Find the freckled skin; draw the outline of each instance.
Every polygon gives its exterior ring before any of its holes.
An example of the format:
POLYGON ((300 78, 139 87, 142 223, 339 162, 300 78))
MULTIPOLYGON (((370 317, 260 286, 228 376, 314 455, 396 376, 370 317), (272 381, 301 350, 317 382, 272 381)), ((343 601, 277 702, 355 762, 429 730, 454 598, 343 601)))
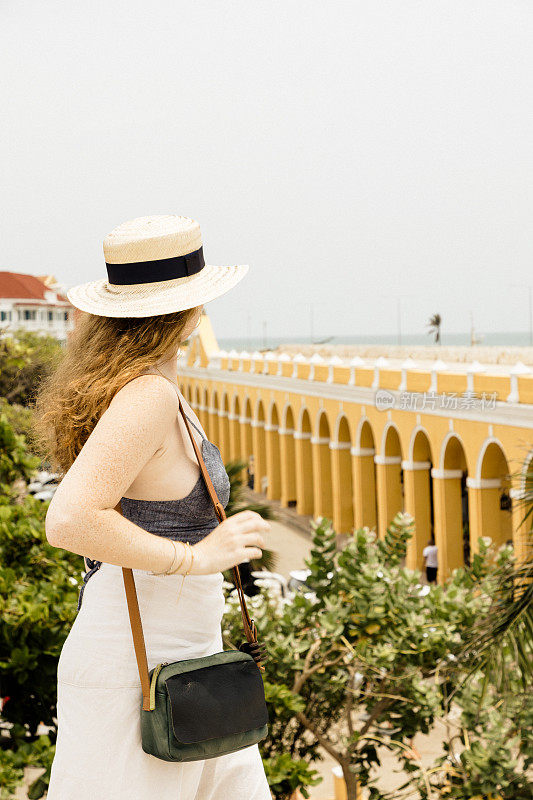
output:
MULTIPOLYGON (((131 380, 115 394, 109 406, 101 416, 74 462, 63 478, 50 503, 45 521, 46 535, 51 544, 100 561, 136 569, 162 572, 169 567, 175 552, 171 541, 146 531, 120 514, 116 507, 123 496, 148 500, 180 498, 188 494, 201 474, 192 444, 179 410, 176 385, 178 344, 175 351, 158 364, 158 369, 174 383, 175 388, 155 370, 131 380)), ((222 523, 202 541, 193 546, 194 556, 191 574, 204 574, 224 570, 247 559, 260 557, 264 541, 260 532, 271 526, 257 514, 247 510, 234 515, 222 523)), ((203 307, 199 307, 198 313, 184 333, 185 340, 198 324, 203 307)), ((185 412, 201 427, 200 423, 184 397, 179 393, 185 412)), ((186 572, 191 562, 186 556, 179 572, 186 572)))

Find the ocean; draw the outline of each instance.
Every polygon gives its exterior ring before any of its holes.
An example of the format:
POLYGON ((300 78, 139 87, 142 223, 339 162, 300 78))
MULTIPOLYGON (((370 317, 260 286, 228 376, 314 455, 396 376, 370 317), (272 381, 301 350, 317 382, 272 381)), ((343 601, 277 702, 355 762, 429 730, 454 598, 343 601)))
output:
MULTIPOLYGON (((344 335, 336 335, 329 337, 317 337, 311 342, 310 336, 285 336, 279 337, 269 336, 264 340, 259 338, 235 337, 228 338, 216 337, 220 348, 228 351, 233 349, 251 352, 255 350, 273 349, 285 344, 298 344, 307 345, 311 344, 346 345, 414 345, 431 346, 434 342, 434 337, 426 334, 402 334, 401 341, 396 333, 362 336, 344 335)), ((483 334, 475 332, 481 346, 529 346, 533 344, 531 336, 527 330, 522 332, 495 332, 483 334)), ((441 346, 470 346, 470 333, 447 333, 441 335, 441 346)))

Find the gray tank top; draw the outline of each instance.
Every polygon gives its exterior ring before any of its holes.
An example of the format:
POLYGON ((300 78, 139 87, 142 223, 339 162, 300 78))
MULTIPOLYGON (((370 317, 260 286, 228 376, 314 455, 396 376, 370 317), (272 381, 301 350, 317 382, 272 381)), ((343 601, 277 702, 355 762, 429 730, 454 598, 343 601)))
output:
MULTIPOLYGON (((194 544, 210 533, 219 523, 201 471, 197 481, 189 494, 182 498, 171 500, 141 500, 122 497, 120 501, 123 515, 142 528, 157 535, 194 544)), ((189 421, 202 437, 201 453, 221 504, 226 508, 230 495, 230 483, 219 448, 207 438, 190 417, 186 415, 189 421)), ((77 610, 80 609, 84 590, 88 580, 99 568, 102 562, 85 557, 87 569, 79 595, 77 610)))

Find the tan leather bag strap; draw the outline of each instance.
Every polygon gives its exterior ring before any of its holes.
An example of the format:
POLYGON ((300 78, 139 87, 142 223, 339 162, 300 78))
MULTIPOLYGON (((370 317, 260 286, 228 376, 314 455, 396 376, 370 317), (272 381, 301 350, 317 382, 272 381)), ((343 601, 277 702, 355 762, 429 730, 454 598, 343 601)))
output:
MULTIPOLYGON (((149 697, 150 687, 149 674, 143 630, 134 578, 132 569, 123 567, 122 569, 129 616, 134 646, 141 684, 144 710, 150 710, 150 701, 149 697)), ((179 407, 189 434, 209 494, 215 509, 215 513, 220 523, 226 518, 225 510, 219 500, 207 469, 199 447, 193 435, 189 421, 184 411, 181 399, 178 394, 179 407)), ((248 642, 257 642, 257 631, 254 620, 249 615, 243 590, 238 565, 235 565, 232 569, 240 603, 242 620, 246 638, 248 642)), ((122 515, 120 500, 116 508, 122 515)))

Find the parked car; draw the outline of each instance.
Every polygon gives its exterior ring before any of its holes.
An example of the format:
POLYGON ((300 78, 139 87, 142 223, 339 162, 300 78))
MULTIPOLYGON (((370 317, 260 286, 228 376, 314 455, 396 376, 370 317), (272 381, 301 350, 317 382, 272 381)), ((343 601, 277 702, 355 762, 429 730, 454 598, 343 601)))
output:
MULTIPOLYGON (((314 597, 315 593, 306 585, 306 579, 310 574, 310 570, 290 570, 288 580, 279 573, 266 570, 251 570, 249 578, 245 570, 239 565, 241 576, 247 580, 242 580, 243 590, 247 596, 252 596, 258 593, 261 588, 265 588, 268 594, 274 593, 281 597, 285 603, 291 603, 297 594, 301 593, 308 597, 314 597)), ((236 589, 232 583, 225 582, 225 587, 230 590, 230 594, 236 593, 236 589)))
POLYGON ((60 482, 60 475, 57 473, 52 473, 45 470, 39 472, 34 480, 28 484, 27 491, 35 497, 35 499, 45 501, 51 500, 60 482))
POLYGON ((298 570, 291 570, 288 585, 290 590, 294 592, 301 592, 305 594, 306 588, 309 592, 309 587, 307 587, 306 582, 307 577, 311 574, 309 569, 300 569, 298 570))

